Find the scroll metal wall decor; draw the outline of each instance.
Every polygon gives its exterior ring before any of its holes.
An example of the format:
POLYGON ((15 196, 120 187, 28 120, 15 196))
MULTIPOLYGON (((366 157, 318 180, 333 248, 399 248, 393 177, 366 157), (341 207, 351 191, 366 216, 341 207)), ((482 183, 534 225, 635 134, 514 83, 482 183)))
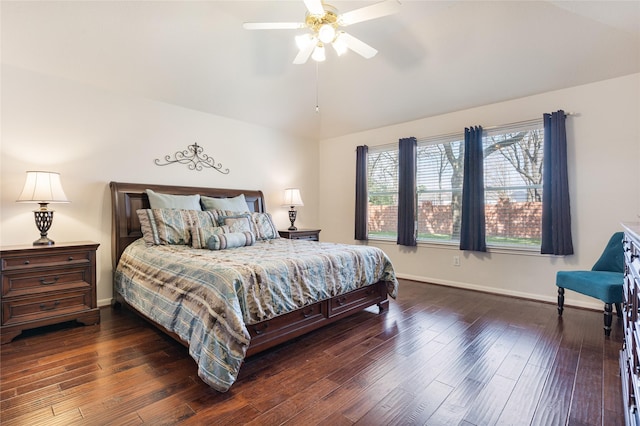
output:
POLYGON ((159 159, 154 159, 155 165, 164 166, 177 163, 182 164, 187 164, 190 170, 196 170, 200 171, 204 168, 211 168, 223 174, 228 174, 230 169, 226 168, 224 170, 221 163, 216 163, 214 159, 206 154, 203 153, 203 148, 196 143, 188 146, 186 150, 176 152, 172 159, 171 155, 165 155, 163 164, 159 159))

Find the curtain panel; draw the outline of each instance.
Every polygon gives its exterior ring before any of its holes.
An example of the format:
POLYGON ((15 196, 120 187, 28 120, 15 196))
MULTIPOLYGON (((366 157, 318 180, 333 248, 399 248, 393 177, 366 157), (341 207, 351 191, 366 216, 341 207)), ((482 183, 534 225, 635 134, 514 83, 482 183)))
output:
POLYGON ((417 189, 416 185, 417 153, 417 140, 414 136, 409 138, 403 138, 399 140, 398 171, 398 227, 397 244, 407 246, 417 246, 416 229, 416 216, 417 204, 416 199, 417 189))
POLYGON ((565 114, 563 109, 549 114, 543 114, 544 130, 543 186, 542 229, 541 254, 569 255, 574 253, 572 242, 570 208, 567 163, 567 143, 565 123, 565 114))
POLYGON ((485 208, 484 189, 484 177, 483 132, 482 127, 478 126, 465 129, 464 164, 461 225, 460 236, 460 249, 474 251, 486 252, 485 208))
POLYGON ((356 186, 355 190, 356 194, 355 211, 355 240, 368 240, 368 193, 367 170, 368 146, 365 145, 356 147, 356 186))

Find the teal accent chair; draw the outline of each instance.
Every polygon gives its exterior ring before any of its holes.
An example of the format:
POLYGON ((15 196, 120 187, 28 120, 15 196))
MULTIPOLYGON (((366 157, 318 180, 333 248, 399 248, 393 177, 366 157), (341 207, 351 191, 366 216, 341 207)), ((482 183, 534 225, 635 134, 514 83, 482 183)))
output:
POLYGON ((590 271, 558 271, 556 277, 556 284, 558 288, 558 314, 562 316, 564 301, 564 291, 567 289, 599 299, 604 302, 604 331, 606 336, 610 336, 612 319, 612 304, 615 304, 618 317, 622 317, 621 306, 623 299, 624 264, 623 237, 623 232, 617 232, 610 239, 602 255, 590 271))

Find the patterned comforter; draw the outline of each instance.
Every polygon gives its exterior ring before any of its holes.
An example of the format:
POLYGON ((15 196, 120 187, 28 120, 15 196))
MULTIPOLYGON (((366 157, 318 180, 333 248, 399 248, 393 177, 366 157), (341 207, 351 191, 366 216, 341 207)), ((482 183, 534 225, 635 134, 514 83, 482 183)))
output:
POLYGON ((140 239, 128 246, 121 257, 114 277, 116 289, 129 304, 157 323, 174 332, 189 344, 190 355, 197 361, 199 377, 215 389, 224 392, 234 383, 250 342, 247 325, 266 320, 302 307, 382 280, 386 282, 389 295, 395 299, 398 285, 391 262, 381 249, 373 247, 305 241, 278 238, 259 242, 252 246, 216 251, 197 249, 181 245, 161 245, 149 247, 140 239))

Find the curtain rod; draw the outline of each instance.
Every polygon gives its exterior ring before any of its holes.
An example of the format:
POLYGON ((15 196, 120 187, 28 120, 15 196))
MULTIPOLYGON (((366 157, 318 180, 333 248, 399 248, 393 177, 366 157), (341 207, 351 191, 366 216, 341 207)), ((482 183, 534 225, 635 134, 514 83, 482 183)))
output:
MULTIPOLYGON (((500 128, 505 128, 513 126, 532 124, 540 122, 543 120, 542 115, 540 118, 525 120, 506 124, 502 125, 483 127, 483 130, 492 130, 500 128)), ((454 138, 464 135, 464 130, 458 132, 446 134, 417 138, 418 142, 423 142, 431 140, 454 138)), ((371 146, 368 148, 379 149, 383 149, 387 147, 397 146, 397 142, 393 142, 384 144, 371 146)), ((570 112, 565 112, 565 117, 576 116, 580 113, 570 112)))
MULTIPOLYGON (((486 127, 483 127, 483 130, 492 130, 500 128, 510 127, 514 126, 532 124, 539 122, 543 120, 543 116, 539 118, 526 120, 500 125, 486 127)), ((565 112, 565 117, 574 116, 578 115, 577 113, 571 112, 565 112)))

